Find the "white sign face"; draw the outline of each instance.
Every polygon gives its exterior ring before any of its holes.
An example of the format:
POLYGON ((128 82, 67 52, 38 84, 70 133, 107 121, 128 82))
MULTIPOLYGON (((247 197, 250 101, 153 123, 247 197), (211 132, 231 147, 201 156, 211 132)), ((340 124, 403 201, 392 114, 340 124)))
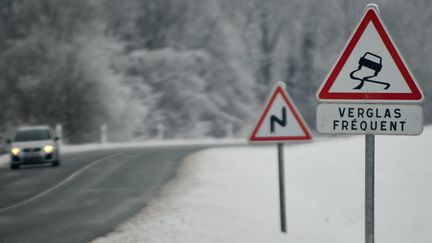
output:
POLYGON ((373 7, 366 9, 365 14, 351 37, 335 65, 318 92, 317 96, 320 101, 349 102, 375 103, 390 102, 405 103, 410 102, 417 103, 423 101, 423 95, 415 80, 411 74, 396 46, 391 39, 377 11, 373 7))
POLYGON ((379 35, 373 23, 369 22, 363 34, 354 48, 342 69, 330 89, 330 92, 351 92, 355 91, 359 93, 410 93, 411 91, 396 64, 379 35))
POLYGON ((294 140, 311 140, 311 135, 308 128, 286 92, 282 84, 279 84, 274 90, 270 97, 260 118, 256 126, 249 139, 250 142, 280 142, 294 140))
POLYGON ((423 115, 422 108, 417 105, 365 104, 338 104, 319 104, 317 111, 317 129, 320 133, 335 134, 358 134, 381 135, 418 135, 422 133, 423 129, 423 115))

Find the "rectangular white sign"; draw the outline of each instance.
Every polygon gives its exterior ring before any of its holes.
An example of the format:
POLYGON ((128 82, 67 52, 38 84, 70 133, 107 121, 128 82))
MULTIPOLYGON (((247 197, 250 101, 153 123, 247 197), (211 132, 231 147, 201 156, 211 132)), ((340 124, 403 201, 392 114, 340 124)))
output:
POLYGON ((422 107, 418 105, 377 104, 319 104, 317 111, 317 129, 320 133, 337 134, 359 134, 382 135, 418 135, 422 133, 423 129, 423 114, 422 107))

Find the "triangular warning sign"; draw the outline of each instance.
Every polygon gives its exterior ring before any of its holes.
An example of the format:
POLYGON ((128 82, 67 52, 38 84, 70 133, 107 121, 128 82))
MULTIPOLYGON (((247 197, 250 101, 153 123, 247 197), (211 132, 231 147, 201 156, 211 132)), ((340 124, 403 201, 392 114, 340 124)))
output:
POLYGON ((345 47, 337 62, 327 77, 317 94, 318 101, 334 101, 387 102, 421 102, 423 99, 423 95, 420 89, 405 63, 396 46, 389 35, 381 19, 377 10, 372 6, 368 6, 365 11, 364 15, 345 47))
POLYGON ((258 122, 249 139, 250 142, 280 142, 294 140, 311 140, 312 137, 308 127, 286 92, 283 83, 279 83, 270 96, 267 102, 263 112, 258 122))

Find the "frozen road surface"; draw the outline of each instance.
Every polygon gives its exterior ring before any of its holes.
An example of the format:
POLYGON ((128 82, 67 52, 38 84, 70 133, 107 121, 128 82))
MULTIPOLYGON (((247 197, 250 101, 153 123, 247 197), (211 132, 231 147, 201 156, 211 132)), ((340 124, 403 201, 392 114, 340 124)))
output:
POLYGON ((0 167, 0 242, 86 242, 108 233, 118 224, 126 220, 148 204, 150 199, 166 181, 174 176, 179 161, 186 155, 204 147, 194 146, 174 146, 159 148, 141 148, 92 151, 74 153, 63 156, 62 165, 56 168, 45 166, 33 166, 11 171, 7 166, 0 167))

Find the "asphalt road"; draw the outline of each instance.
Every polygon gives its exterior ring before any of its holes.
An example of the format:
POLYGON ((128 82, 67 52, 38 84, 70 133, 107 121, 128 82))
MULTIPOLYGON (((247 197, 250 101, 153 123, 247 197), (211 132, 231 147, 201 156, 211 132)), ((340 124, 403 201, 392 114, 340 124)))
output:
POLYGON ((78 153, 63 156, 61 166, 56 168, 45 166, 28 167, 11 171, 8 167, 0 168, 0 242, 11 242, 15 243, 24 242, 87 242, 110 232, 119 224, 132 216, 145 206, 162 185, 168 180, 173 177, 180 160, 185 156, 204 147, 185 147, 130 149, 110 151, 101 151, 78 153))

